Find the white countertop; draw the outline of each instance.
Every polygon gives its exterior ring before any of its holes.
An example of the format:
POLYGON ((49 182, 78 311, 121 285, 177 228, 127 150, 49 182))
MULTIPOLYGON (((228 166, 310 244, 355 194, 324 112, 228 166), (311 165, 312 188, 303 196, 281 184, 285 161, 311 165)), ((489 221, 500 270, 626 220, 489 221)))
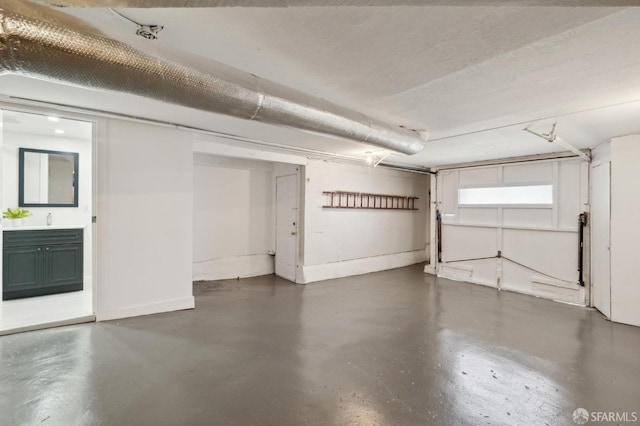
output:
POLYGON ((43 225, 26 225, 24 226, 3 226, 2 229, 4 231, 9 231, 44 230, 69 229, 83 229, 86 227, 83 225, 49 225, 51 226, 43 225))

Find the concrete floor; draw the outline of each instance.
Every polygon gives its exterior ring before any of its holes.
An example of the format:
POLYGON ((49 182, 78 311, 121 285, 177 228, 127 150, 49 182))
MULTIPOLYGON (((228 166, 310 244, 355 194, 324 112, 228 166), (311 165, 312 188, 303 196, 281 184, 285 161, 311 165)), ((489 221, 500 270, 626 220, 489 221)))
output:
POLYGON ((297 287, 273 276, 198 285, 195 310, 61 328, 0 337, 0 424, 5 425, 183 425, 224 424, 247 425, 437 425, 470 424, 573 425, 572 412, 580 406, 593 411, 640 412, 640 329, 608 322, 596 311, 428 276, 418 266, 297 287))

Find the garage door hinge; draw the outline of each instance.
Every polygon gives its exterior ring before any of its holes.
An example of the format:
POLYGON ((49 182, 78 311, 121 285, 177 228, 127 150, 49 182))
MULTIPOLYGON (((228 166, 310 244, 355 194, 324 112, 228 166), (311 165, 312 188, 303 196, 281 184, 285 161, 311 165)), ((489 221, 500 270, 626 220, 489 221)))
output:
POLYGON ((584 229, 587 223, 587 212, 584 212, 579 215, 579 236, 578 259, 578 274, 579 272, 578 280, 578 284, 584 287, 584 272, 583 274, 584 267, 584 263, 583 259, 584 253, 584 241, 585 243, 584 234, 584 229))

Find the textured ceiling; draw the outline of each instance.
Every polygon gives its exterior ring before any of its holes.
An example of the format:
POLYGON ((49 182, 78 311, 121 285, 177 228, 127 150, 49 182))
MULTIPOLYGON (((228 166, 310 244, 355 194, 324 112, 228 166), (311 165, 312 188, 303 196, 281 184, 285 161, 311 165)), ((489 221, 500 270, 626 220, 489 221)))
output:
MULTIPOLYGON (((528 125, 545 132, 557 120, 559 136, 581 148, 592 147, 616 135, 640 132, 638 116, 640 101, 640 8, 608 7, 565 7, 572 2, 549 2, 560 6, 533 7, 498 1, 460 2, 453 6, 431 1, 428 6, 342 7, 248 7, 193 9, 117 9, 121 13, 138 22, 164 25, 159 40, 153 42, 134 37, 135 25, 106 9, 61 9, 87 21, 107 34, 153 53, 180 52, 211 59, 328 100, 387 122, 430 131, 430 140, 422 153, 411 157, 392 155, 392 162, 424 166, 560 151, 554 146, 521 131, 528 125)), ((13 76, 0 77, 0 93, 95 108, 112 110, 296 146, 344 154, 361 154, 370 149, 362 145, 203 113, 120 94, 100 94, 88 97, 84 90, 37 83, 13 76)), ((306 3, 287 0, 288 5, 306 3)))

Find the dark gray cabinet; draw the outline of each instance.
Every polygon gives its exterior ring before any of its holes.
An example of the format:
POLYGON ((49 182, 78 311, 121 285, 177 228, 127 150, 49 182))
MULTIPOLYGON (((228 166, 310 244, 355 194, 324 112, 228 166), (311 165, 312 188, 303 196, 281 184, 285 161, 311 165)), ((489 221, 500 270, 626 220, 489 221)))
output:
POLYGON ((4 231, 3 236, 3 300, 14 299, 83 290, 83 229, 47 229, 45 230, 24 230, 4 231))

